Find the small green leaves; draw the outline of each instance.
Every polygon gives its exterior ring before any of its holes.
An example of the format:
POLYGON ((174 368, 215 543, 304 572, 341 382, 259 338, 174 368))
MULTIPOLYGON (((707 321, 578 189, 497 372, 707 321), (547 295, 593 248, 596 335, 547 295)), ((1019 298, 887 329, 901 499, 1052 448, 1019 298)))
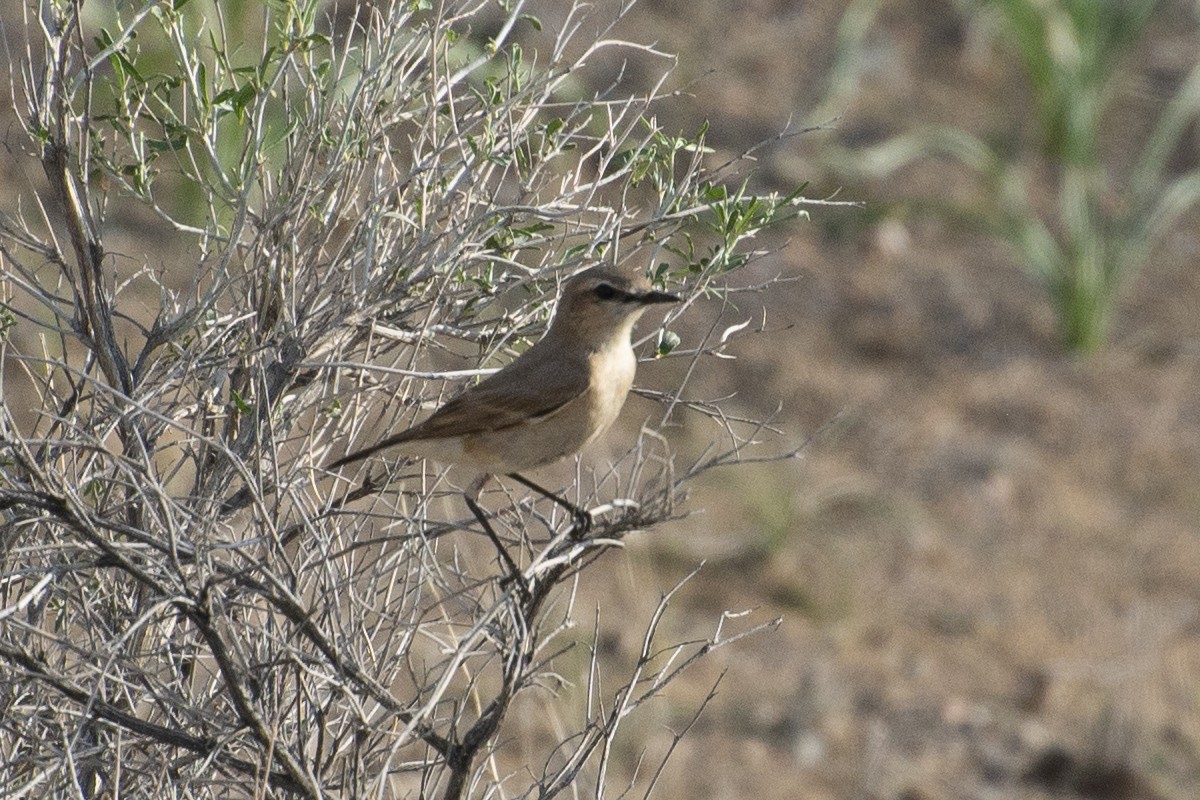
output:
POLYGON ((233 112, 239 121, 244 121, 246 110, 257 95, 257 91, 253 83, 248 82, 239 87, 233 87, 224 90, 215 96, 212 101, 212 107, 219 113, 233 112))
POLYGON ((511 257, 521 250, 539 247, 544 243, 545 238, 541 234, 554 230, 554 225, 541 221, 536 221, 523 226, 505 225, 485 239, 485 245, 488 249, 506 257, 511 257))
POLYGON ((174 152, 181 150, 186 146, 189 130, 184 126, 168 120, 164 125, 164 138, 146 139, 146 147, 151 153, 174 152))
POLYGON ((680 337, 674 332, 664 328, 660 330, 655 350, 656 357, 662 357, 667 355, 677 348, 681 341, 680 337))
POLYGON ((231 389, 230 396, 231 404, 238 412, 245 414, 253 410, 253 405, 245 400, 237 390, 231 389))
POLYGON ((15 326, 17 322, 16 317, 11 308, 6 304, 0 304, 0 339, 7 339, 9 333, 15 326))

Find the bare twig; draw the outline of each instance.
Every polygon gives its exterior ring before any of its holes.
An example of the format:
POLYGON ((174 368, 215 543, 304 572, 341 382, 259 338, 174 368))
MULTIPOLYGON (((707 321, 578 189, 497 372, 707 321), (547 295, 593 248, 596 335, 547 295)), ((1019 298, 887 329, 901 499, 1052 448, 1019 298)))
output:
POLYGON ((593 637, 585 719, 546 748, 543 775, 507 773, 506 721, 530 688, 571 683, 576 589, 629 534, 678 517, 688 482, 706 469, 751 461, 757 440, 777 436, 775 425, 734 412, 725 398, 695 399, 687 381, 753 325, 713 318, 673 355, 691 360, 683 385, 651 398, 716 419, 726 441, 677 475, 665 434, 649 428, 621 462, 569 495, 578 512, 509 481, 477 511, 488 538, 468 518, 448 474, 409 464, 347 483, 319 467, 356 442, 412 422, 422 408, 509 359, 543 330, 561 279, 601 259, 633 269, 674 260, 657 278, 685 295, 684 314, 698 315, 697 298, 738 292, 723 277, 747 264, 755 235, 804 208, 801 197, 754 197, 717 181, 702 140, 667 133, 653 119, 656 102, 669 94, 664 73, 637 96, 619 93, 620 79, 574 101, 606 51, 659 61, 660 52, 613 36, 611 19, 584 42, 586 3, 565 10, 559 30, 538 31, 516 2, 497 18, 494 3, 337 3, 326 20, 309 4, 116 4, 102 30, 75 0, 30 9, 20 87, 28 154, 47 180, 0 214, 0 665, 0 796, 228 797, 555 795, 605 778, 630 717, 704 656, 745 636, 718 631, 699 641, 662 643, 669 592, 649 619, 637 663, 610 680, 593 637), (114 253, 115 222, 165 249, 138 259, 114 253))

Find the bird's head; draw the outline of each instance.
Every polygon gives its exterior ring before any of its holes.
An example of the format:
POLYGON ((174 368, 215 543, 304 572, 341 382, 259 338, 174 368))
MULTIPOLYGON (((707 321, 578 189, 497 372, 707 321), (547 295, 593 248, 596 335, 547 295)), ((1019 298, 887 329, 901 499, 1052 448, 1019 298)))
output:
POLYGON ((601 345, 621 336, 627 344, 632 326, 650 305, 679 302, 680 298, 673 294, 655 290, 645 275, 608 266, 589 268, 566 281, 550 330, 556 335, 587 339, 601 345))

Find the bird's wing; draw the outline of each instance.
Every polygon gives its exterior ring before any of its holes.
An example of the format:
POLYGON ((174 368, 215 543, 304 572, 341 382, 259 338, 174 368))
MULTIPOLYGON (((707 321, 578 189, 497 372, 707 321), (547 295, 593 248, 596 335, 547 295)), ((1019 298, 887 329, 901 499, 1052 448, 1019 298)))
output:
POLYGON ((591 372, 586 361, 571 363, 562 357, 547 359, 534 352, 540 346, 536 345, 520 358, 445 404, 424 421, 411 428, 388 437, 370 446, 346 455, 327 466, 331 469, 362 460, 390 447, 407 442, 449 438, 500 430, 523 424, 531 424, 552 416, 588 390, 591 372))
POLYGON ((518 425, 534 423, 554 414, 587 391, 589 384, 589 373, 586 366, 574 369, 559 364, 557 369, 531 368, 544 365, 535 358, 518 361, 464 392, 443 406, 421 423, 394 437, 392 443, 422 439, 434 439, 500 430, 518 425))

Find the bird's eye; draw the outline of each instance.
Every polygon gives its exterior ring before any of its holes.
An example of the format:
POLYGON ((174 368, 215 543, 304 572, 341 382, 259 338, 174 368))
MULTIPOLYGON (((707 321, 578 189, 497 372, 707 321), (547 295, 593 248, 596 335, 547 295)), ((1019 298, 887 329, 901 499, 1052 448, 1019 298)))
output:
POLYGON ((610 300, 616 297, 618 293, 614 287, 606 283, 600 283, 594 290, 595 296, 601 300, 610 300))

